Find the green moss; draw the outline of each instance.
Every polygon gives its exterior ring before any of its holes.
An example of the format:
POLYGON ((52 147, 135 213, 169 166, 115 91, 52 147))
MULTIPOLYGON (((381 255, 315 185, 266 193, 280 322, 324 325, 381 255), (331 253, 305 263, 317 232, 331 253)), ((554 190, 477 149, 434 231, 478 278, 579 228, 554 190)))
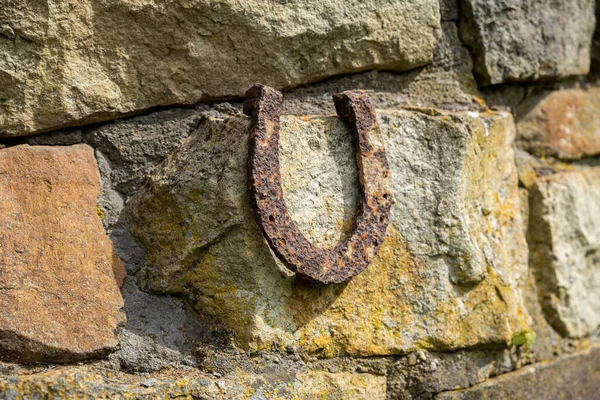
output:
POLYGON ((536 338, 536 333, 532 331, 521 331, 513 336, 511 340, 511 344, 516 346, 520 345, 524 345, 526 349, 529 349, 533 344, 536 338))

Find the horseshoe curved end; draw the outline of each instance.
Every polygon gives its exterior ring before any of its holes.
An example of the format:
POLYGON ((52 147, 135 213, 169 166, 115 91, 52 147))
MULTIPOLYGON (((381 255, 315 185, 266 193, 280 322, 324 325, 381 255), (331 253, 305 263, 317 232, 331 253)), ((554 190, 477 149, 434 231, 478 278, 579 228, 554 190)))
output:
POLYGON ((346 118, 350 117, 353 112, 355 108, 357 103, 365 102, 368 103, 368 107, 370 107, 370 102, 366 96, 350 91, 338 93, 332 95, 336 111, 336 112, 340 118, 346 118))
POLYGON ((243 109, 244 114, 251 116, 258 112, 261 108, 270 111, 277 112, 277 117, 279 117, 278 111, 283 103, 283 97, 282 93, 270 87, 260 84, 256 84, 247 90, 244 96, 243 109))
POLYGON ((379 127, 374 110, 367 95, 351 92, 345 92, 334 95, 334 102, 338 115, 347 121, 356 139, 356 154, 359 173, 361 198, 360 211, 351 234, 331 251, 325 251, 311 244, 300 231, 290 217, 284 200, 279 167, 278 141, 279 137, 279 117, 283 99, 279 91, 263 85, 256 85, 247 91, 244 101, 244 112, 252 117, 249 146, 249 185, 255 213, 262 232, 273 251, 297 276, 313 281, 327 284, 344 282, 363 271, 375 256, 384 239, 389 220, 392 200, 391 178, 384 147, 379 138, 379 127))

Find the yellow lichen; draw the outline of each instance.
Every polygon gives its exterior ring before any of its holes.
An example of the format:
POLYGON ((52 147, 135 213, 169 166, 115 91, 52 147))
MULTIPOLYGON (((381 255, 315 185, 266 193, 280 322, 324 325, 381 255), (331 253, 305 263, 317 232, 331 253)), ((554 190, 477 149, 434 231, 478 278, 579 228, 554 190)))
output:
POLYGON ((102 220, 104 220, 105 216, 105 212, 99 207, 98 208, 97 206, 95 211, 97 216, 102 220))

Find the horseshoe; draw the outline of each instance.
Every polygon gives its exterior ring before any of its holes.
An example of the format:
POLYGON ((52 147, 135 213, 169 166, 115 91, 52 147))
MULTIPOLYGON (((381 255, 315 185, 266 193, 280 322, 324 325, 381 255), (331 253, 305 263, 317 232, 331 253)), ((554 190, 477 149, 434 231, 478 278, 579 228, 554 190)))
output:
POLYGON ((392 201, 391 178, 384 147, 380 140, 379 126, 370 100, 366 95, 350 92, 335 94, 333 98, 338 116, 347 121, 355 137, 356 158, 359 171, 360 191, 360 209, 350 236, 329 252, 319 248, 310 243, 299 230, 291 218, 284 200, 279 164, 279 137, 280 119, 283 97, 279 91, 264 85, 255 85, 245 93, 243 107, 244 113, 252 117, 249 145, 249 187, 256 217, 262 232, 274 253, 298 276, 316 282, 327 284, 344 282, 363 271, 375 256, 384 239, 389 220, 392 201))

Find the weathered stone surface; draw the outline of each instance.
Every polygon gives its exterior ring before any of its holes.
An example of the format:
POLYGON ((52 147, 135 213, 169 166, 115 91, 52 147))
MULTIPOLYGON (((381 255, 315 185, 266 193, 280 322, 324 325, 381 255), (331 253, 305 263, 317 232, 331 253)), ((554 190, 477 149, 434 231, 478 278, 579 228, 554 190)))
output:
POLYGON ((438 0, 415 0, 400 2, 392 0, 311 2, 256 0, 247 2, 195 0, 165 4, 159 1, 133 1, 73 0, 57 2, 5 0, 0 11, 2 26, 0 37, 0 135, 9 136, 22 135, 76 123, 86 123, 105 120, 116 115, 160 105, 191 104, 204 99, 241 96, 254 83, 261 82, 277 88, 287 88, 320 80, 326 77, 371 69, 407 70, 430 63, 440 31, 440 14, 438 0))
POLYGON ((565 78, 570 76, 588 74, 590 66, 590 51, 592 35, 595 25, 594 0, 554 0, 550 2, 537 0, 507 0, 502 2, 483 0, 461 0, 461 35, 465 43, 471 48, 475 64, 474 70, 480 84, 487 85, 508 82, 517 82, 565 78))
POLYGON ((515 350, 502 350, 476 351, 463 351, 447 353, 431 353, 420 351, 412 353, 396 362, 388 376, 388 393, 390 398, 406 400, 417 399, 430 399, 436 394, 443 391, 468 388, 484 381, 494 376, 509 372, 518 367, 519 361, 515 350))
POLYGON ((562 357, 550 363, 529 366, 515 372, 503 375, 466 390, 441 393, 436 396, 435 400, 471 400, 488 399, 492 400, 509 399, 596 399, 600 391, 600 347, 596 346, 588 350, 574 355, 562 357))
POLYGON ((11 399, 80 399, 84 398, 105 399, 171 399, 175 398, 188 399, 218 399, 219 390, 215 383, 207 379, 185 376, 180 378, 174 377, 149 377, 143 378, 90 367, 80 366, 78 367, 62 367, 31 375, 27 374, 16 376, 0 377, 0 397, 11 399))
POLYGON ((110 180, 113 189, 126 196, 131 194, 138 190, 144 177, 160 162, 176 149, 182 140, 199 125, 202 115, 199 111, 188 109, 171 109, 129 119, 111 122, 90 130, 85 134, 84 141, 105 157, 110 164, 111 168, 110 180))
MULTIPOLYGON (((198 126, 203 114, 198 110, 176 108, 105 124, 88 130, 82 139, 86 143, 94 147, 102 182, 102 193, 98 201, 104 226, 128 272, 134 275, 142 264, 143 253, 131 238, 125 218, 121 218, 121 212, 130 195, 139 189, 144 178, 152 169, 178 147, 182 139, 186 137, 198 126)), ((43 137, 47 135, 39 135, 33 137, 43 137)), ((30 138, 15 138, 19 140, 30 138)))
POLYGON ((442 35, 436 46, 432 63, 423 68, 401 74, 383 71, 374 71, 333 78, 305 87, 300 87, 287 93, 283 108, 283 113, 296 115, 331 114, 336 113, 331 98, 332 94, 343 91, 361 89, 370 96, 373 104, 376 108, 385 109, 397 108, 401 106, 442 108, 452 110, 480 110, 483 102, 478 96, 477 84, 472 72, 473 68, 471 56, 467 48, 460 41, 456 24, 452 22, 442 22, 442 35))
POLYGON ((459 16, 459 0, 440 0, 440 10, 442 21, 454 21, 458 20, 459 16))
POLYGON ((386 400, 386 377, 367 374, 353 373, 348 372, 334 373, 319 371, 308 371, 297 376, 298 381, 295 386, 295 389, 299 398, 314 399, 314 398, 341 399, 386 400))
POLYGON ((233 375, 220 378, 190 370, 164 370, 159 373, 140 377, 88 366, 79 366, 50 369, 39 373, 8 376, 0 376, 0 397, 12 399, 24 398, 29 399, 55 398, 66 399, 96 398, 101 399, 201 399, 221 400, 254 399, 274 400, 295 399, 368 400, 386 400, 386 377, 369 374, 348 372, 331 373, 323 371, 309 370, 298 373, 273 372, 265 374, 249 374, 239 370, 233 375))
POLYGON ((0 150, 0 288, 0 357, 14 361, 66 361, 101 356, 118 344, 116 330, 124 322, 123 303, 119 289, 125 272, 96 214, 96 199, 100 193, 99 175, 92 149, 84 144, 69 147, 19 146, 0 150))
POLYGON ((555 174, 537 179, 530 192, 530 199, 528 240, 530 248, 530 262, 535 271, 541 295, 541 300, 547 320, 562 335, 572 337, 582 337, 588 335, 600 326, 600 227, 597 222, 600 217, 600 167, 585 170, 555 174))
MULTIPOLYGON (((544 303, 544 292, 548 287, 548 282, 537 269, 544 266, 531 259, 531 266, 526 286, 523 290, 523 297, 529 314, 532 318, 532 327, 537 337, 528 352, 532 361, 549 361, 562 354, 570 354, 585 347, 588 339, 584 337, 576 338, 560 335, 550 324, 547 316, 548 307, 542 307, 540 300, 544 303)), ((552 179, 553 175, 564 173, 571 174, 581 170, 586 171, 594 164, 593 159, 588 158, 574 162, 567 163, 553 157, 545 158, 539 158, 519 149, 515 149, 515 158, 519 174, 520 190, 523 221, 529 221, 531 192, 533 192, 539 179, 552 179)), ((535 256, 537 234, 527 235, 530 241, 531 257, 535 256)), ((572 226, 575 221, 568 221, 567 226, 572 226)), ((596 160, 595 165, 600 167, 600 160, 596 160)), ((566 241, 573 241, 575 238, 567 238, 566 241)), ((540 205, 532 203, 533 208, 540 205)), ((554 229, 563 229, 554 225, 554 229)), ((551 291, 556 289, 551 286, 551 291)), ((567 227, 566 231, 572 231, 567 227)))
MULTIPOLYGON (((126 219, 121 213, 129 195, 139 189, 144 176, 177 147, 182 139, 197 127, 203 115, 219 115, 217 110, 232 109, 222 103, 201 109, 176 108, 112 122, 85 130, 82 140, 94 147, 102 182, 102 193, 98 201, 103 223, 119 257, 130 275, 134 275, 143 263, 143 252, 130 237, 126 219)), ((106 358, 106 366, 114 369, 142 373, 157 371, 163 368, 188 368, 197 364, 192 356, 193 348, 206 337, 212 326, 199 323, 180 298, 171 296, 160 296, 141 292, 132 276, 125 280, 122 290, 127 321, 120 336, 119 347, 106 358)), ((11 140, 28 140, 53 135, 43 134, 35 136, 16 138, 11 140)))
POLYGON ((197 366, 192 354, 196 347, 206 335, 207 327, 200 324, 186 308, 181 299, 168 296, 157 296, 142 292, 135 284, 134 278, 130 276, 126 278, 122 288, 125 305, 124 309, 127 316, 127 321, 120 336, 119 347, 107 357, 107 365, 115 369, 131 372, 154 372, 166 367, 179 368, 197 366))
POLYGON ((37 145, 68 146, 82 143, 82 130, 75 128, 68 128, 66 129, 60 130, 43 134, 31 136, 9 138, 10 141, 19 142, 14 144, 22 144, 37 145))
POLYGON ((567 160, 600 154, 600 88, 591 88, 587 91, 574 89, 570 90, 555 91, 531 98, 523 104, 517 112, 517 145, 527 151, 538 156, 554 156, 567 160))
MULTIPOLYGON (((519 183, 526 189, 530 190, 536 182, 539 177, 541 177, 555 174, 559 172, 564 172, 565 168, 565 165, 561 163, 555 163, 553 159, 543 160, 523 150, 516 148, 515 151, 515 159, 519 176, 519 183)), ((571 171, 573 168, 571 165, 570 167, 571 171)))
MULTIPOLYGON (((463 113, 441 114, 433 110, 417 111, 380 111, 379 116, 392 174, 395 203, 387 237, 375 261, 347 285, 315 286, 298 281, 273 257, 254 220, 247 191, 248 119, 242 116, 204 121, 175 154, 166 160, 128 205, 132 232, 147 252, 147 266, 137 275, 142 287, 160 293, 184 293, 192 299, 201 313, 228 325, 240 345, 254 349, 293 347, 327 356, 336 354, 369 355, 396 353, 418 348, 449 349, 488 344, 507 344, 528 329, 528 316, 524 313, 518 287, 526 275, 527 253, 519 211, 516 170, 511 145, 514 138, 514 125, 509 113, 463 113)), ((337 118, 304 118, 283 116, 280 149, 284 193, 292 217, 310 241, 326 248, 332 247, 350 229, 357 207, 357 174, 350 134, 337 118)))

